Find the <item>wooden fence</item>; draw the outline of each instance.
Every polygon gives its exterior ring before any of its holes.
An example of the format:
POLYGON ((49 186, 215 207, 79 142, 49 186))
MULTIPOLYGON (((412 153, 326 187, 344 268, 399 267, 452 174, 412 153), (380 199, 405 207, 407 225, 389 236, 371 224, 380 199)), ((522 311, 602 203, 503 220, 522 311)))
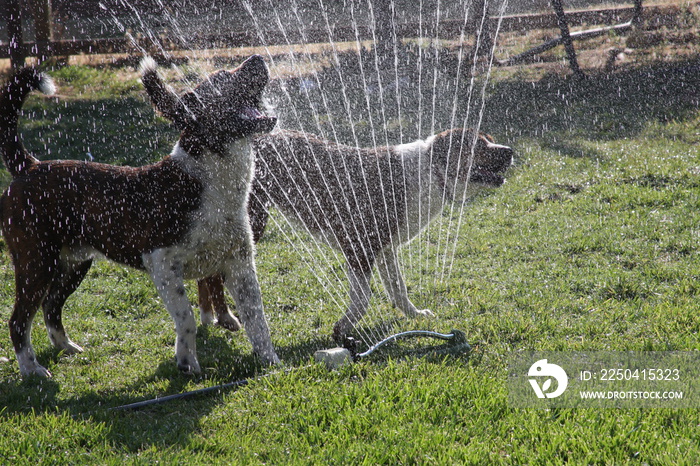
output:
MULTIPOLYGON (((328 42, 329 32, 325 29, 304 30, 304 38, 297 31, 287 31, 284 35, 279 31, 269 30, 260 35, 254 31, 234 31, 212 35, 201 33, 188 37, 186 44, 176 37, 163 34, 137 45, 125 37, 97 39, 51 40, 51 14, 49 0, 34 0, 36 39, 32 42, 22 43, 19 0, 8 0, 6 8, 9 44, 2 44, 0 58, 12 58, 14 67, 23 64, 25 57, 42 57, 84 54, 136 53, 139 47, 169 51, 185 49, 242 47, 310 42, 328 42)), ((570 11, 566 13, 566 26, 571 27, 592 24, 626 24, 641 14, 641 0, 634 0, 635 6, 610 8, 594 10, 570 11)), ((500 32, 524 32, 534 29, 562 28, 561 19, 555 12, 550 14, 529 14, 505 16, 501 18, 500 32)), ((335 26, 332 33, 333 40, 338 42, 373 39, 373 31, 368 27, 335 26)), ((462 20, 445 20, 439 25, 438 38, 452 39, 464 33, 473 33, 475 25, 467 25, 467 31, 462 20)), ((421 24, 414 22, 396 24, 396 36, 402 38, 421 37, 421 24)), ((664 18, 672 16, 675 12, 671 6, 653 6, 644 8, 645 15, 651 15, 659 22, 664 22, 664 18)), ((500 64, 515 62, 511 59, 500 64)), ((560 40, 566 40, 563 33, 560 40)), ((500 19, 492 17, 492 22, 500 19)))

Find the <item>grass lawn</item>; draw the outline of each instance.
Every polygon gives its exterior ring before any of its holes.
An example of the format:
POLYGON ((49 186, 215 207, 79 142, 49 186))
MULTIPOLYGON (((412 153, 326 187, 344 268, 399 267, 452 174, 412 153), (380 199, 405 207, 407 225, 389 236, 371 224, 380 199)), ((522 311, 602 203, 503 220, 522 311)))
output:
MULTIPOLYGON (((583 83, 552 75, 536 81, 498 78, 489 85, 484 129, 517 149, 517 163, 504 187, 478 199, 463 213, 450 274, 434 266, 442 253, 429 238, 438 238, 450 225, 448 214, 404 254, 406 279, 417 306, 431 308, 438 318, 408 322, 388 305, 378 284, 366 326, 383 334, 406 329, 464 330, 475 349, 470 356, 444 359, 410 357, 410 351, 382 354, 333 372, 311 362, 313 350, 331 347, 330 330, 343 311, 345 289, 341 262, 319 259, 320 250, 301 253, 283 222, 273 224, 258 248, 257 265, 274 342, 288 370, 270 372, 259 366, 243 333, 232 334, 218 328, 200 328, 197 343, 204 375, 195 378, 179 375, 173 360, 174 328, 147 276, 104 261, 96 265, 65 307, 65 324, 73 340, 86 349, 81 355, 66 356, 53 351, 39 317, 32 333, 39 359, 55 376, 49 380, 21 380, 5 324, 0 333, 0 383, 0 464, 88 463, 355 464, 563 464, 696 464, 700 462, 700 412, 686 409, 582 409, 530 410, 509 406, 506 385, 508 358, 517 352, 547 350, 700 350, 700 112, 698 108, 700 65, 693 61, 643 67, 594 77, 583 83), (246 387, 132 411, 110 411, 120 405, 259 375, 246 387)), ((22 125, 26 145, 42 157, 85 158, 88 152, 98 160, 131 164, 153 160, 168 151, 176 136, 166 123, 153 115, 134 76, 117 80, 113 71, 74 67, 54 72, 64 97, 56 101, 34 96, 28 102, 22 125), (88 85, 98 79, 99 91, 88 85)), ((0 314, 6 322, 12 308, 14 284, 8 254, 0 254, 0 314)), ((190 284, 191 301, 196 302, 195 287, 190 284)))

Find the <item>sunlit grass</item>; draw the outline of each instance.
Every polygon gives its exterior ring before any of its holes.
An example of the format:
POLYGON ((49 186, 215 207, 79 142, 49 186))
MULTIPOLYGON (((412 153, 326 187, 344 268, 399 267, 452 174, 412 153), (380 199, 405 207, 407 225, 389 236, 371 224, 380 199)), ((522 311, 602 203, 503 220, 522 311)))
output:
MULTIPOLYGON (((466 209, 451 270, 435 267, 443 253, 423 236, 403 253, 406 278, 416 305, 434 310, 435 320, 407 321, 388 305, 378 282, 366 325, 385 332, 412 328, 463 329, 474 348, 472 356, 444 360, 412 358, 400 349, 390 358, 382 354, 332 373, 310 362, 314 350, 331 346, 330 332, 346 301, 342 262, 326 261, 314 247, 309 254, 285 239, 293 231, 280 220, 258 246, 257 265, 274 342, 289 370, 251 380, 250 386, 130 412, 108 411, 123 404, 219 384, 268 372, 254 359, 244 334, 200 328, 197 343, 204 375, 192 379, 178 374, 173 358, 174 327, 147 276, 109 263, 98 263, 65 307, 66 328, 85 353, 69 357, 52 350, 38 316, 32 337, 40 359, 55 375, 50 381, 21 381, 6 326, 0 327, 0 368, 0 462, 19 464, 50 463, 124 463, 415 464, 564 464, 694 464, 700 460, 697 432, 700 414, 690 410, 523 410, 508 406, 505 369, 510 354, 532 350, 700 350, 700 226, 700 117, 697 102, 686 90, 699 86, 697 75, 648 69, 649 75, 632 74, 582 85, 557 78, 531 83, 500 81, 491 88, 484 129, 517 149, 518 159, 504 187, 479 198, 466 209), (667 82, 662 98, 647 95, 660 82, 667 82), (631 101, 619 96, 620 89, 639 88, 631 101)), ((36 115, 44 122, 25 130, 25 144, 40 151, 48 137, 52 157, 80 158, 87 148, 119 163, 156 159, 168 151, 176 135, 162 121, 155 118, 141 95, 132 89, 120 98, 84 96, 65 105, 31 98, 24 122, 36 115)), ((6 322, 13 302, 13 275, 7 254, 0 255, 0 314, 6 322)), ((425 234, 434 239, 449 223, 446 218, 425 234)), ((196 303, 195 287, 189 284, 190 301, 196 303)))

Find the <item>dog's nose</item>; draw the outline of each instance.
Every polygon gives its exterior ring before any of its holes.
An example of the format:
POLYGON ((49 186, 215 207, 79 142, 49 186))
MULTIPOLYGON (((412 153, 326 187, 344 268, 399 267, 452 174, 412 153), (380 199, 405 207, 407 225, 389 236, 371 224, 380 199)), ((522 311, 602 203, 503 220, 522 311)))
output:
POLYGON ((503 146, 501 149, 501 155, 504 160, 509 167, 514 161, 514 151, 511 147, 507 146, 503 146))
POLYGON ((506 168, 513 163, 514 155, 514 151, 511 147, 503 145, 495 144, 491 143, 489 146, 490 151, 494 154, 496 159, 502 167, 506 168))

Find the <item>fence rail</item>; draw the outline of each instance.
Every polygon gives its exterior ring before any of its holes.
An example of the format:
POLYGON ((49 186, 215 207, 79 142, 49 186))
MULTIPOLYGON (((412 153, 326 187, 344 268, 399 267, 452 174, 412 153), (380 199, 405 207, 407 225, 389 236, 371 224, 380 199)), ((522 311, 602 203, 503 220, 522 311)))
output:
MULTIPOLYGON (((293 31, 288 31, 283 35, 280 31, 268 30, 261 34, 251 31, 233 31, 229 33, 212 35, 198 34, 188 38, 186 43, 174 36, 164 33, 156 37, 142 40, 136 44, 126 37, 93 39, 58 40, 45 43, 31 42, 20 44, 21 50, 14 52, 26 57, 42 55, 59 56, 85 54, 133 53, 138 51, 139 47, 149 50, 156 49, 166 51, 212 48, 247 47, 281 45, 289 43, 320 42, 328 42, 331 37, 334 42, 341 42, 372 39, 373 33, 369 27, 351 27, 339 26, 330 31, 323 29, 305 30, 303 39, 300 33, 293 31)), ((634 14, 634 7, 616 7, 594 10, 568 11, 566 15, 568 25, 574 27, 590 24, 611 24, 629 20, 634 14)), ((556 13, 546 14, 526 14, 505 16, 501 18, 501 32, 524 32, 535 29, 558 28, 556 13)), ((439 24, 438 37, 442 39, 453 39, 464 33, 472 33, 461 20, 447 20, 439 24)), ((645 17, 651 17, 660 25, 669 23, 677 12, 677 7, 669 6, 649 6, 644 8, 645 17)), ((407 38, 421 37, 421 25, 417 23, 401 23, 396 25, 396 37, 407 38)), ((0 58, 10 58, 13 52, 9 43, 2 43, 0 50, 0 58)))

